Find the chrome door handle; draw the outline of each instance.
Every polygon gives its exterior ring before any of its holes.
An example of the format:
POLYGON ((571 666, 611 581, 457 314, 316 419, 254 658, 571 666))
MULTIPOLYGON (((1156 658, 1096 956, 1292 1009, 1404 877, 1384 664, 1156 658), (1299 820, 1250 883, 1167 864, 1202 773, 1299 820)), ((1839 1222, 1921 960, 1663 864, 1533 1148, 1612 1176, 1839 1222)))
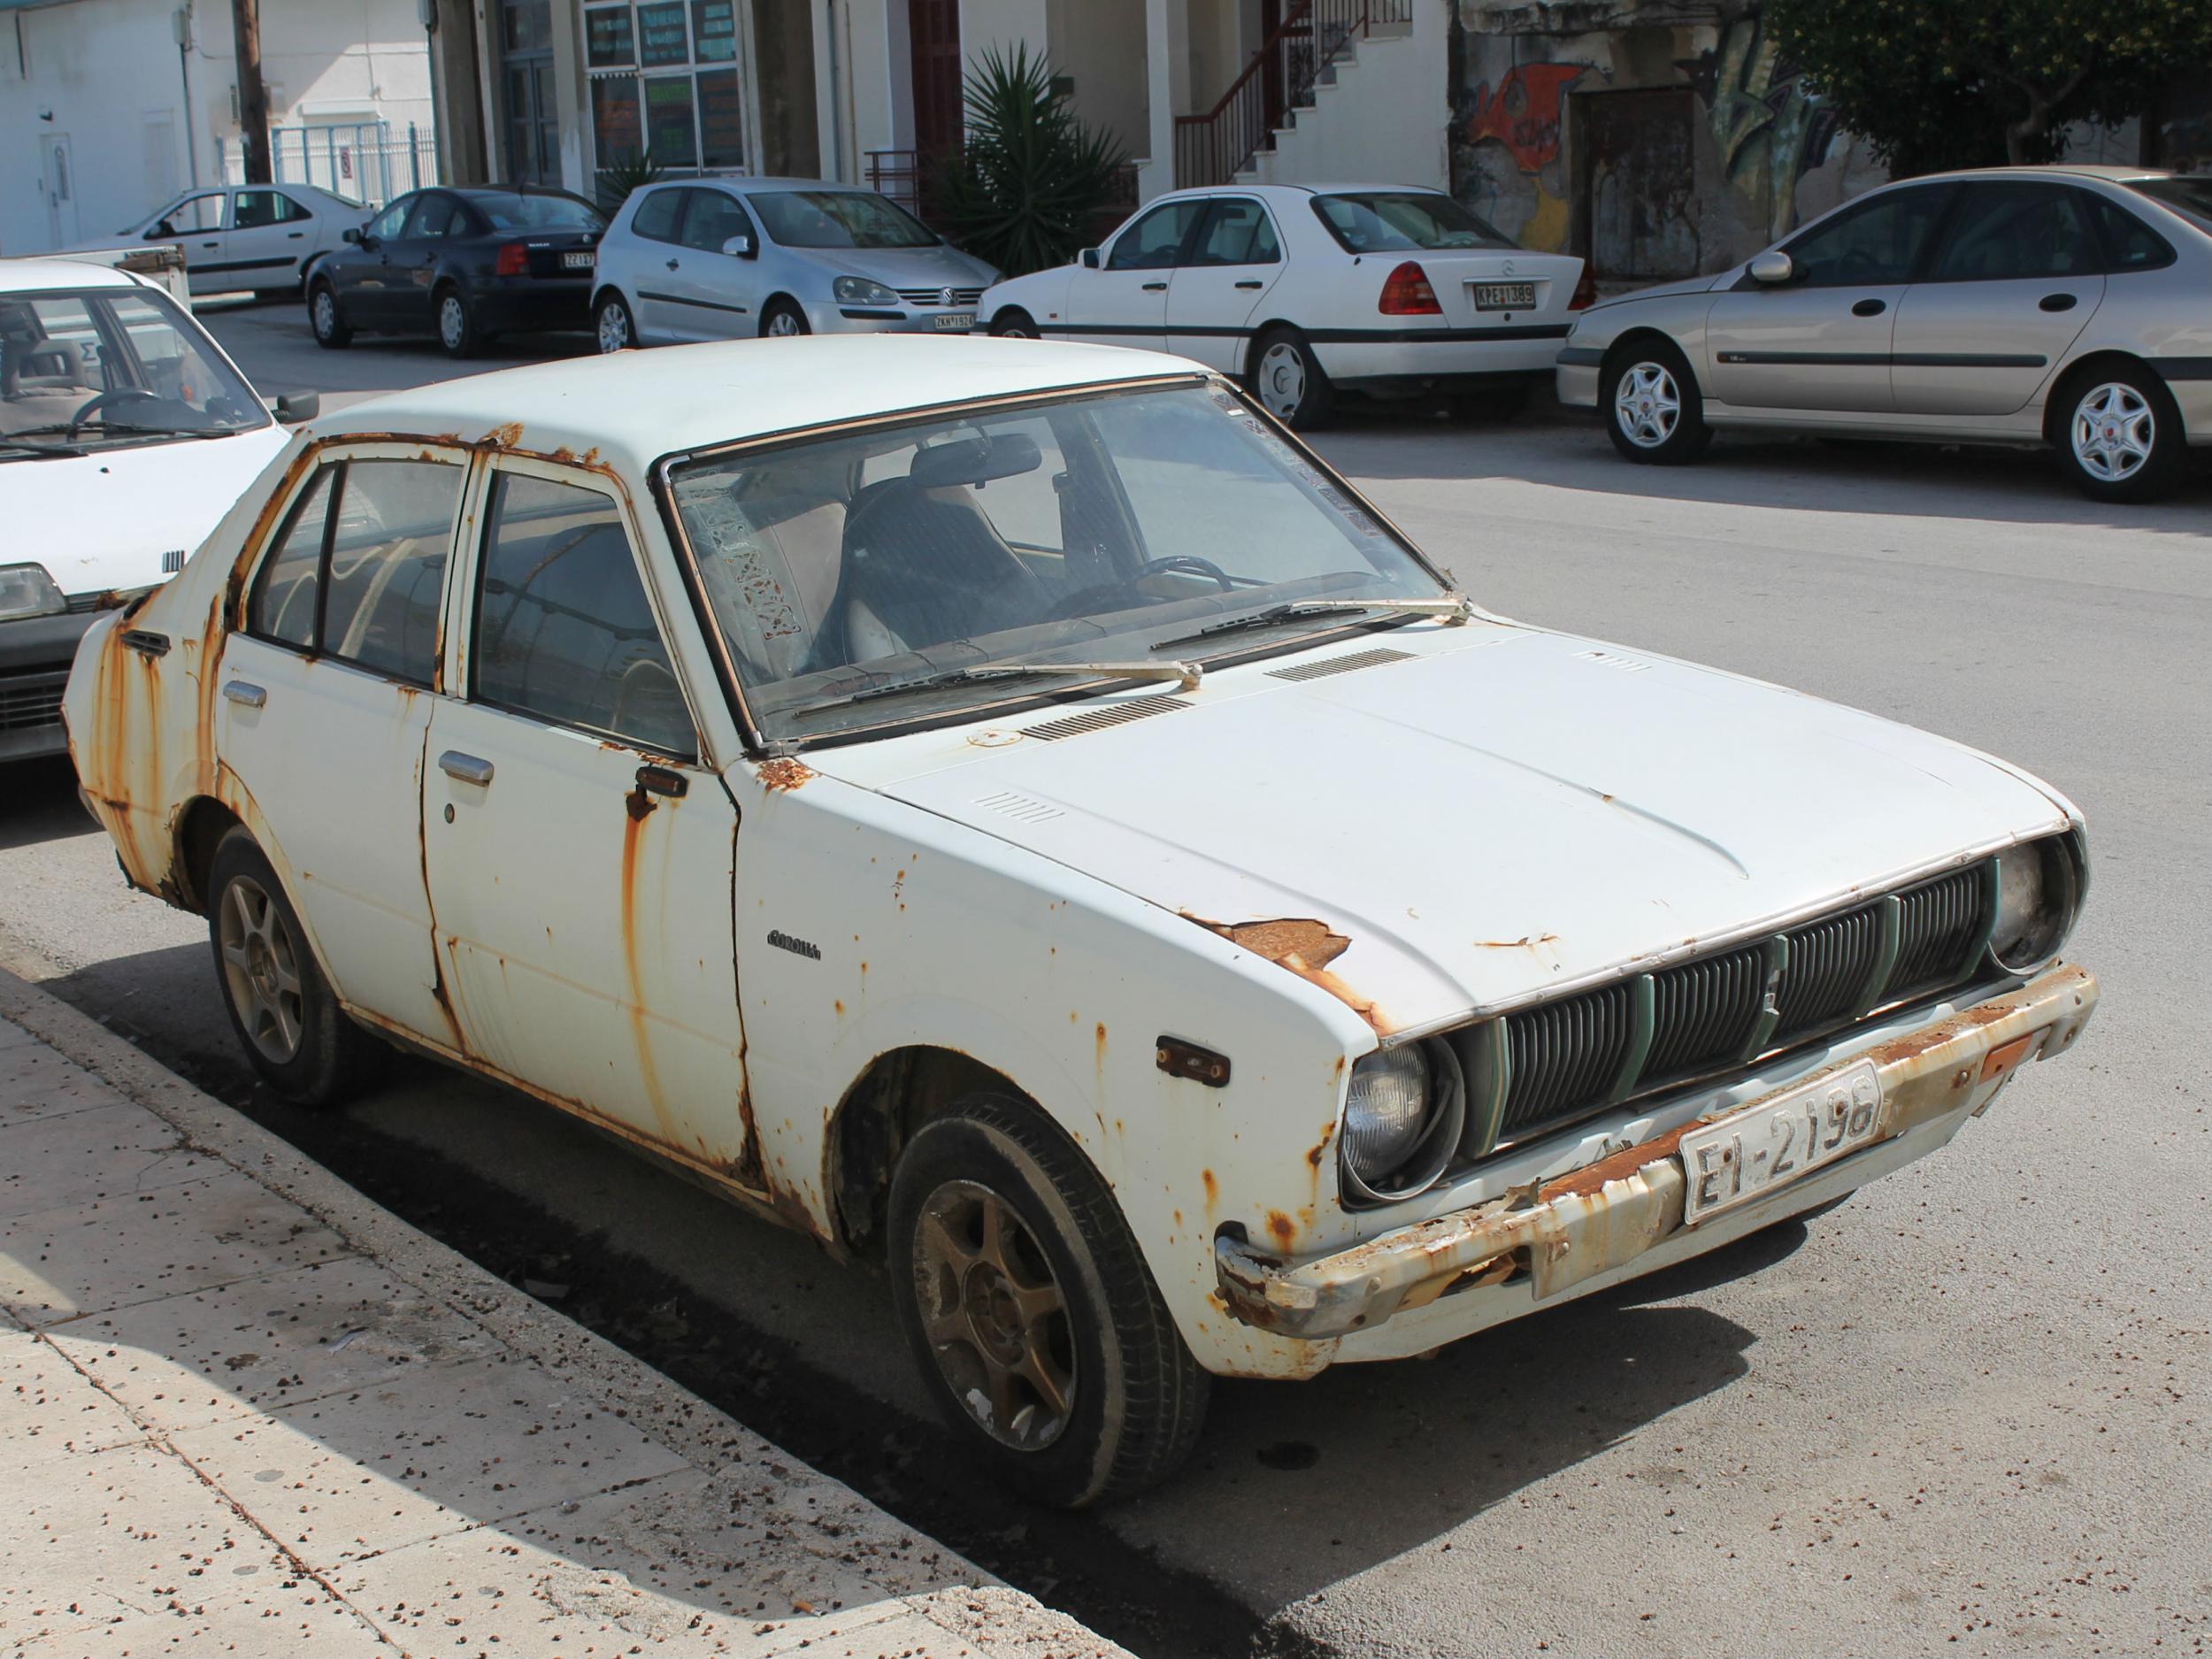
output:
POLYGON ((449 776, 464 782, 487 787, 492 780, 495 770, 492 763, 457 750, 446 750, 439 757, 440 769, 449 776))
POLYGON ((1879 315, 1886 310, 1886 303, 1881 299, 1867 298, 1857 302, 1852 308, 1852 314, 1858 317, 1872 317, 1879 315))
POLYGON ((265 687, 240 680, 234 680, 224 684, 223 694, 226 699, 246 708, 259 709, 265 705, 267 695, 265 687))
POLYGON ((1168 286, 1165 281, 1148 282, 1142 285, 1142 290, 1147 292, 1156 291, 1164 291, 1168 286))
POLYGON ((1234 287, 1239 289, 1250 290, 1256 290, 1261 288, 1265 285, 1262 280, 1255 280, 1235 281, 1234 287))

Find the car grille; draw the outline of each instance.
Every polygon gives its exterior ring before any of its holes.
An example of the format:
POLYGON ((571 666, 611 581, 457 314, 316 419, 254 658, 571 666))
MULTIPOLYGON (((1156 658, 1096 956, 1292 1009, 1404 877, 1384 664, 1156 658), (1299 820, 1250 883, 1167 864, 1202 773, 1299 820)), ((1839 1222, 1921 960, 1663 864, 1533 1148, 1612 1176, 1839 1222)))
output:
MULTIPOLYGON (((896 289, 903 303, 917 306, 940 306, 949 303, 944 297, 948 290, 941 287, 896 289)), ((979 303, 983 291, 982 288, 956 288, 950 290, 950 306, 972 308, 979 303)))
POLYGON ((24 674, 0 680, 0 732, 14 732, 58 724, 67 670, 24 674))
POLYGON ((1993 858, 1821 918, 1781 933, 1466 1027, 1447 1035, 1465 1072, 1473 1110, 1466 1151, 1475 1156, 1631 1099, 1732 1070, 1901 1002, 1962 987, 1978 969, 1993 920, 1995 864, 1993 858))

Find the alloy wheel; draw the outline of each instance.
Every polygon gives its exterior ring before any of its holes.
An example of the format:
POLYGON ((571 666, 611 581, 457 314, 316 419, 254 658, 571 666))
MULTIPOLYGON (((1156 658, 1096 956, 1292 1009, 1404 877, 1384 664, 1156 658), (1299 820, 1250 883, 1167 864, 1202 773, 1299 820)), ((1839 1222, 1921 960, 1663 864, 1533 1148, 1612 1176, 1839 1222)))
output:
POLYGON ((2131 478, 2150 461, 2155 443, 2155 423, 2150 405, 2134 387, 2114 381, 2094 387, 2078 402, 2072 421, 2071 440, 2074 456, 2086 474, 2101 482, 2117 483, 2131 478))
POLYGON ((1270 346, 1261 357, 1256 380, 1263 404, 1276 418, 1287 422, 1294 417, 1306 396, 1307 375, 1303 357, 1295 346, 1284 340, 1270 346))
POLYGON ((440 338, 448 349, 457 349, 465 340, 466 332, 466 316, 463 303, 457 295, 449 294, 442 300, 439 310, 440 338))
POLYGON ((218 937, 227 991, 246 1033, 265 1058, 275 1064, 288 1064, 300 1052, 304 1015, 298 951, 281 910, 258 881, 242 874, 224 890, 218 919, 218 937))
POLYGON ((1657 449, 1674 434, 1681 414, 1680 393, 1671 374, 1664 365, 1645 360, 1624 371, 1617 381, 1615 403, 1616 418, 1622 434, 1640 449, 1657 449))
POLYGON ((337 319, 334 298, 327 288, 317 289, 312 301, 312 319, 314 331, 319 337, 328 338, 335 330, 337 319))
POLYGON ((990 1188, 971 1180, 951 1180, 933 1191, 918 1219, 914 1264, 918 1303, 933 1360, 952 1392, 982 1430, 1010 1448, 1026 1452, 1039 1451, 1057 1440, 1068 1425, 1078 1384, 1065 1299, 1039 1241, 1010 1205, 990 1188))
POLYGON ((791 337, 799 335, 803 331, 799 318, 788 310, 780 310, 769 319, 765 333, 771 337, 791 337))
POLYGON ((602 354, 611 354, 628 348, 632 343, 629 317, 626 307, 618 303, 610 303, 600 309, 597 330, 598 347, 602 354))

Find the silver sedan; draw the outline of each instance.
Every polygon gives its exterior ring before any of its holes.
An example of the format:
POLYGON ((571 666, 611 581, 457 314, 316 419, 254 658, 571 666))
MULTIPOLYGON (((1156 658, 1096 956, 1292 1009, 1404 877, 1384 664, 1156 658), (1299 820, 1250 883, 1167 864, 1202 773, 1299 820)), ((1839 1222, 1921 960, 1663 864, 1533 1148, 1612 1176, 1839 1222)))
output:
POLYGON ((708 176, 640 189, 627 198, 598 246, 593 312, 600 349, 773 335, 877 332, 968 333, 974 328, 979 295, 998 278, 995 268, 956 250, 887 198, 870 190, 817 180, 708 176))
POLYGON ((2143 501, 2165 494, 2181 481, 2190 446, 2212 443, 2212 177, 2095 165, 1966 171, 1891 184, 1852 200, 1741 265, 1605 302, 1582 313, 1557 358, 1556 384, 1562 403, 1601 411, 1618 452, 1636 463, 1684 463, 1700 455, 1717 428, 1777 428, 1894 438, 2049 444, 2080 489, 2098 500, 2143 501))

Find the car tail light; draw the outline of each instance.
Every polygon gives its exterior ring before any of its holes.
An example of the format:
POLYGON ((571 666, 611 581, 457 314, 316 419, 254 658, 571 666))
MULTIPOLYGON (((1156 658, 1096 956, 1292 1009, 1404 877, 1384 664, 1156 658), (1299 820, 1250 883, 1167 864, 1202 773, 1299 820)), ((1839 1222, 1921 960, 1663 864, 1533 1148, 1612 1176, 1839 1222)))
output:
POLYGON ((1385 282, 1379 303, 1379 312, 1388 315, 1441 315, 1441 307, 1421 265, 1408 260, 1394 269, 1385 282))
POLYGON ((495 274, 503 277, 527 274, 528 260, 526 246, 523 242, 511 242, 502 244, 497 250, 495 270, 495 274))
POLYGON ((1590 266, 1586 263, 1583 266, 1569 304, 1569 311, 1585 310, 1596 303, 1597 294, 1590 266))

